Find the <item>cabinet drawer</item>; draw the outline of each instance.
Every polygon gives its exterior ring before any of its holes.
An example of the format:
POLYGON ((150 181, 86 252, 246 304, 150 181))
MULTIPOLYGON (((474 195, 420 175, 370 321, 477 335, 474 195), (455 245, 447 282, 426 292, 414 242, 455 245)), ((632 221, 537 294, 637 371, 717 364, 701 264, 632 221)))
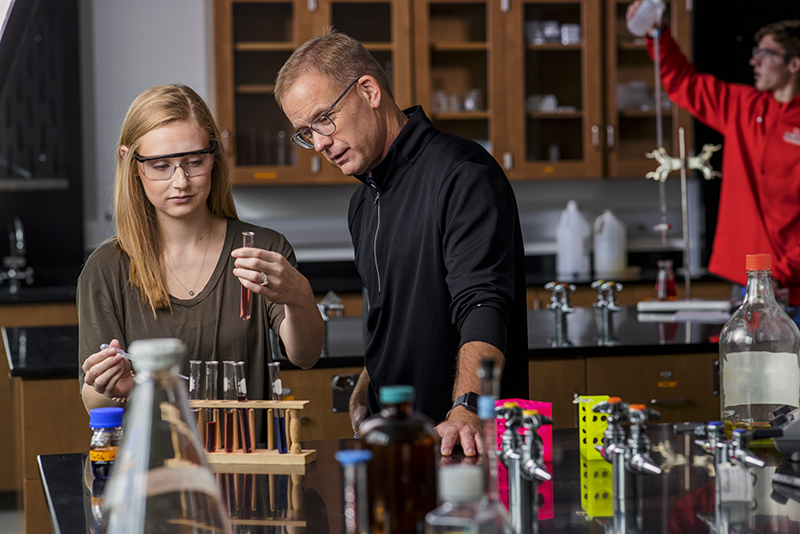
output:
POLYGON ((605 394, 620 397, 628 403, 642 403, 661 412, 663 422, 698 421, 717 420, 720 416, 720 399, 714 392, 714 362, 719 356, 713 353, 672 355, 586 358, 587 395, 605 394))

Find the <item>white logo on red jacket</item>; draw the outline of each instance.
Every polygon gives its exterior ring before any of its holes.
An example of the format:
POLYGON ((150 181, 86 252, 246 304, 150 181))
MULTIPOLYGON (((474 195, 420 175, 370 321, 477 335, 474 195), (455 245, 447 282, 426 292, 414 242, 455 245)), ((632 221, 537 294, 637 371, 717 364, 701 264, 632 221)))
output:
POLYGON ((800 128, 794 127, 792 131, 788 131, 783 134, 783 140, 788 143, 795 145, 800 146, 800 128))

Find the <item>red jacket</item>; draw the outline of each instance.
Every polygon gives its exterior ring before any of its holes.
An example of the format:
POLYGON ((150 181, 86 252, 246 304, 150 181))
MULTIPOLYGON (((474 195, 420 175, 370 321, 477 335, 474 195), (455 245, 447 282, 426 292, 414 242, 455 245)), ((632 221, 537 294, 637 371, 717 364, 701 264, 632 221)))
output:
MULTIPOLYGON (((769 253, 773 256, 772 276, 783 286, 791 289, 790 302, 800 305, 800 95, 788 103, 778 103, 769 92, 758 91, 751 86, 723 82, 710 75, 696 73, 666 29, 661 36, 661 79, 670 99, 705 124, 723 134, 725 139, 719 212, 709 271, 726 279, 742 284, 746 283, 745 258, 746 254, 769 253)), ((648 39, 648 52, 653 56, 654 40, 648 39)))

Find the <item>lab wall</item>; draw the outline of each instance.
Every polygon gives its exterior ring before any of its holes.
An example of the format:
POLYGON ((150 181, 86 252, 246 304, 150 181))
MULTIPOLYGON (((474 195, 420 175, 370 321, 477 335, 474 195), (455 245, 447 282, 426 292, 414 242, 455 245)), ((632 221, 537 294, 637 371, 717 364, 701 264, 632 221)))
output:
MULTIPOLYGON (((190 85, 213 106, 213 56, 211 0, 81 0, 82 32, 85 176, 84 191, 85 244, 88 252, 113 233, 111 218, 113 189, 114 153, 123 116, 131 102, 142 90, 153 85, 176 82, 190 85)), ((610 208, 628 225, 630 249, 657 250, 662 247, 660 237, 651 228, 660 220, 658 184, 643 178, 636 180, 592 180, 549 182, 514 182, 528 254, 552 254, 555 250, 555 229, 559 214, 569 199, 576 199, 590 220, 610 208)), ((333 259, 352 254, 346 222, 348 200, 357 184, 351 185, 253 187, 236 189, 235 195, 240 218, 270 226, 286 234, 297 250, 299 259, 333 259)), ((668 237, 667 249, 682 250, 680 182, 673 179, 666 187, 668 221, 673 227, 668 237)), ((702 207, 697 185, 692 181, 689 187, 692 218, 697 224, 690 221, 695 246, 700 247, 702 242, 702 207)), ((692 255, 697 263, 701 256, 699 252, 692 255)))

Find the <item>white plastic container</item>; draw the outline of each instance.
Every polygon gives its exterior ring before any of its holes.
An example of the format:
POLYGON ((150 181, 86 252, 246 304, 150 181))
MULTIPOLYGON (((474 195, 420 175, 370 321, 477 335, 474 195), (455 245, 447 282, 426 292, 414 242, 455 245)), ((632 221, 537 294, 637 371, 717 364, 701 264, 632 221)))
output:
POLYGON ((556 231, 556 243, 557 247, 556 264, 556 272, 558 281, 588 280, 590 276, 591 227, 585 216, 579 211, 576 201, 569 200, 566 209, 562 211, 556 231))
POLYGON ((661 17, 665 9, 665 3, 661 0, 642 0, 640 5, 627 25, 628 30, 635 36, 642 37, 648 32, 661 17))
POLYGON ((625 225, 607 208, 594 222, 593 246, 594 254, 594 272, 596 277, 603 278, 617 278, 625 274, 627 270, 627 231, 625 225))

